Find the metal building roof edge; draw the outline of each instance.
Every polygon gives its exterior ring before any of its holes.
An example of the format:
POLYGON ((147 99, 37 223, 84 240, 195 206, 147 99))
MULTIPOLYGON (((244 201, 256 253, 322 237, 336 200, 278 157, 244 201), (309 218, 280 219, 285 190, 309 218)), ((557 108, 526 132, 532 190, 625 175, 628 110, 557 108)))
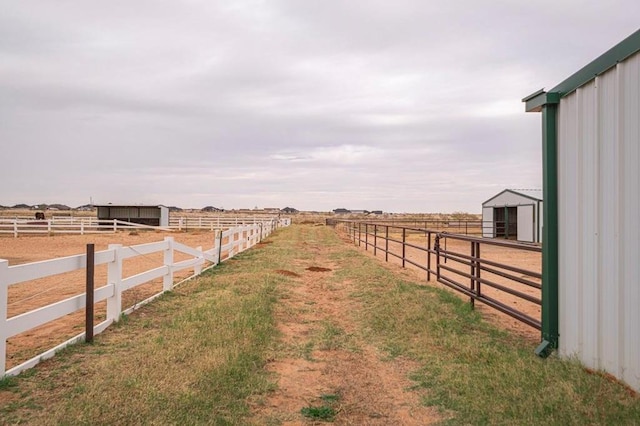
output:
POLYGON ((640 51, 640 28, 633 33, 566 79, 551 89, 547 93, 542 89, 535 92, 522 99, 525 104, 525 110, 528 112, 540 112, 543 105, 559 103, 560 98, 565 96, 571 93, 581 86, 587 83, 629 57, 640 51))
POLYGON ((572 92, 581 86, 613 67, 618 63, 623 61, 640 50, 640 29, 639 29, 585 66, 550 90, 549 92, 559 93, 563 97, 572 92))

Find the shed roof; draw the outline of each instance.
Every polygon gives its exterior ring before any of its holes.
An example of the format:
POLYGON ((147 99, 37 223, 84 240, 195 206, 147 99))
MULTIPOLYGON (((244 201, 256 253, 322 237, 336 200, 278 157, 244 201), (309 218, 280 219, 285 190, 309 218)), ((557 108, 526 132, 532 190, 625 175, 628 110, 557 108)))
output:
POLYGON ((535 201, 543 201, 542 194, 542 189, 505 189, 482 203, 483 205, 488 203, 503 194, 507 192, 513 193, 535 201))
POLYGON ((94 207, 107 207, 124 208, 128 207, 143 208, 150 208, 167 207, 167 206, 159 204, 155 205, 137 204, 96 204, 98 205, 94 205, 94 207))

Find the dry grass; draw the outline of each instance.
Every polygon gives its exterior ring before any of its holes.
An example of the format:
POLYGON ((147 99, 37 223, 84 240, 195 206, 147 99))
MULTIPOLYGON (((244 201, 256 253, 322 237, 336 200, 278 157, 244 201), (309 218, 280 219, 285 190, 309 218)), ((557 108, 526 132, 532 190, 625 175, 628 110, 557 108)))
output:
POLYGON ((97 336, 95 345, 78 345, 15 380, 20 384, 0 393, 0 416, 4 423, 59 424, 174 424, 236 423, 249 413, 248 398, 252 395, 267 392, 272 386, 262 368, 275 332, 271 311, 275 298, 276 274, 245 274, 239 261, 216 268, 215 272, 185 285, 129 317, 124 317, 119 326, 97 336))
MULTIPOLYGON (((94 345, 79 345, 19 377, 0 381, 0 422, 38 424, 247 424, 254 420, 249 407, 259 407, 275 386, 264 369, 269 360, 291 356, 278 340, 274 313, 297 278, 275 272, 291 270, 299 274, 318 259, 318 245, 331 245, 330 267, 323 285, 345 286, 349 282, 349 293, 331 292, 337 306, 353 308, 342 316, 324 319, 310 336, 315 345, 327 348, 322 357, 347 384, 350 370, 339 366, 346 359, 358 359, 359 354, 347 350, 357 335, 358 347, 376 345, 389 360, 411 360, 414 389, 424 395, 424 404, 438 408, 448 424, 636 424, 640 418, 640 398, 602 375, 589 373, 577 363, 552 357, 543 361, 535 356, 529 342, 488 324, 464 302, 448 292, 422 285, 405 271, 381 263, 339 240, 329 227, 293 226, 272 236, 274 243, 243 253, 237 259, 137 312, 118 327, 98 336, 94 345)), ((295 287, 303 295, 311 281, 295 287)), ((321 305, 306 305, 311 313, 321 305)), ((319 402, 308 407, 330 406, 319 402)), ((385 386, 381 383, 372 384, 378 390, 385 386)), ((350 395, 335 392, 345 399, 350 395)))

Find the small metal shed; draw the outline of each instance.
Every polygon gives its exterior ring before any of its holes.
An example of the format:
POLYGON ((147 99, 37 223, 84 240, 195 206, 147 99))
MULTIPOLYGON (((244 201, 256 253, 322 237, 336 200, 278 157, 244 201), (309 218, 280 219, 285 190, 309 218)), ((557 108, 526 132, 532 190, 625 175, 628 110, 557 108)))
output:
POLYGON ((536 352, 544 355, 556 347, 562 356, 576 358, 590 368, 605 371, 624 381, 636 390, 640 390, 640 279, 640 167, 640 29, 549 91, 540 90, 523 99, 527 111, 542 113, 543 177, 545 227, 544 232, 542 298, 542 342, 536 352))
POLYGON ((97 205, 97 212, 98 220, 113 220, 115 219, 128 222, 153 226, 169 226, 169 207, 162 205, 123 205, 107 204, 107 205, 97 205))
POLYGON ((542 226, 542 190, 524 190, 506 189, 482 203, 482 217, 483 237, 512 239, 527 242, 541 242, 542 226))

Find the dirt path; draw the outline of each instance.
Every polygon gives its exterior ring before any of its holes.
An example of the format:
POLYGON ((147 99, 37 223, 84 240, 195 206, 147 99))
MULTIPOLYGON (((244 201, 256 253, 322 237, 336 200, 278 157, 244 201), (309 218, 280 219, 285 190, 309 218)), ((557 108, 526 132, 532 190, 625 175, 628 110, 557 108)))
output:
POLYGON ((310 412, 314 409, 330 408, 335 411, 334 424, 350 425, 426 425, 440 419, 436 412, 420 404, 420 394, 410 390, 412 383, 406 376, 418 366, 404 359, 385 359, 385 355, 366 342, 354 317, 360 307, 357 300, 349 296, 358 289, 349 280, 335 280, 335 272, 339 265, 330 261, 331 248, 302 242, 300 250, 313 253, 313 257, 295 260, 291 268, 297 271, 304 270, 301 274, 285 269, 277 272, 291 277, 290 286, 286 290, 276 316, 282 335, 284 356, 271 362, 267 368, 277 377, 278 387, 257 411, 258 423, 293 425, 313 423, 313 415, 303 415, 302 411, 310 412))

